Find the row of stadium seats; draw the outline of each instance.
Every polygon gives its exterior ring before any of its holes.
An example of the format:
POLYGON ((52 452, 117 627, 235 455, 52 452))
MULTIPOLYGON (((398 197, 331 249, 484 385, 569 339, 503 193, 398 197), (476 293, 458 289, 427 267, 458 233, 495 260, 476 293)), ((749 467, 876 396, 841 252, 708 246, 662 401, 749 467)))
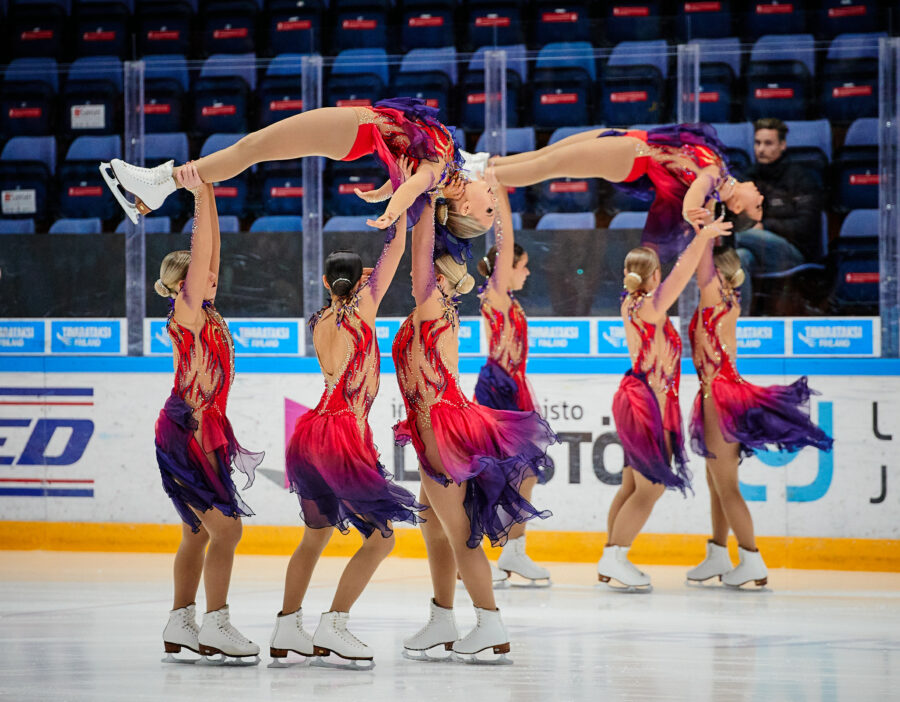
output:
MULTIPOLYGON (((98 216, 107 221, 119 215, 118 207, 99 176, 97 162, 121 156, 121 137, 78 137, 60 159, 56 137, 13 137, 0 151, 0 192, 3 217, 37 218, 98 216)), ((833 151, 831 125, 825 120, 788 123, 791 158, 804 162, 831 193, 831 207, 836 211, 877 207, 879 191, 877 120, 869 118, 853 122, 840 148, 833 151)), ((259 164, 254 170, 218 185, 219 209, 222 214, 244 217, 258 210, 269 214, 299 214, 302 210, 301 166, 298 160, 259 164)), ((511 189, 510 198, 513 211, 538 213, 607 210, 646 210, 650 203, 610 190, 609 186, 595 179, 564 178, 548 181, 532 187, 511 189)), ((372 206, 358 198, 353 191, 375 189, 385 180, 383 171, 372 158, 327 164, 325 208, 331 214, 361 215, 372 213, 372 206)), ((753 160, 753 125, 745 123, 714 125, 726 146, 735 173, 741 175, 753 160)), ((178 163, 188 160, 192 152, 185 133, 149 134, 145 140, 145 159, 150 165, 173 157, 178 163)), ((537 146, 534 128, 508 129, 507 146, 509 154, 532 150, 537 146)), ((190 199, 180 192, 170 198, 156 214, 176 218, 189 216, 190 199)), ((240 138, 240 134, 215 134, 205 140, 199 150, 200 157, 232 144, 240 138)), ((585 128, 562 128, 552 134, 549 143, 553 143, 585 128)), ((476 149, 484 148, 483 134, 476 144, 476 149)), ((643 129, 656 125, 634 125, 643 129)))
MULTIPOLYGON (((712 122, 728 122, 765 116, 804 120, 820 115, 839 123, 878 115, 878 35, 850 35, 835 38, 826 52, 816 52, 812 36, 764 37, 755 44, 745 66, 737 38, 701 41, 701 120, 712 122)), ((672 48, 666 41, 618 43, 599 71, 594 47, 586 43, 557 43, 544 48, 532 64, 523 45, 508 47, 507 116, 510 127, 531 123, 542 129, 597 123, 622 124, 671 120, 676 78, 672 70, 672 48)), ((302 110, 301 55, 283 54, 266 63, 258 75, 258 61, 253 54, 212 56, 193 72, 183 55, 148 56, 145 67, 145 131, 151 132, 191 131, 196 134, 251 131, 302 110)), ((69 134, 112 134, 122 131, 123 74, 121 61, 105 57, 87 57, 73 63, 62 82, 54 59, 19 59, 10 64, 0 84, 0 133, 14 135, 69 134)), ((478 52, 461 66, 454 48, 410 50, 391 77, 388 56, 381 50, 349 50, 335 57, 323 95, 325 105, 367 105, 389 94, 418 96, 441 109, 443 121, 479 131, 484 125, 484 52, 478 52)))
POLYGON ((749 42, 768 34, 811 33, 825 40, 845 32, 870 32, 890 28, 896 9, 874 0, 783 1, 775 0, 696 2, 648 0, 621 0, 610 3, 488 0, 417 0, 395 3, 390 0, 345 0, 329 3, 321 0, 27 0, 10 0, 4 25, 8 27, 7 45, 11 57, 34 56, 61 58, 101 55, 125 58, 155 54, 179 53, 199 57, 220 53, 338 52, 349 48, 431 48, 454 45, 464 51, 486 46, 528 42, 534 49, 557 41, 587 41, 606 46, 621 41, 673 38, 677 41, 738 35, 749 42))

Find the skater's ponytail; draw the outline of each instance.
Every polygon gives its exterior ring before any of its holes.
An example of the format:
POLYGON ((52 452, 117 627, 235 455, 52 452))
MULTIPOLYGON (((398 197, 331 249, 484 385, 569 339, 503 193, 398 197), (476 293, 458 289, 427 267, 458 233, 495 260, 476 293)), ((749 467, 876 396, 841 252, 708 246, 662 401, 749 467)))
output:
POLYGON ((740 288, 745 280, 745 274, 742 268, 741 261, 737 253, 733 247, 729 246, 717 247, 714 251, 714 264, 720 276, 727 286, 734 290, 740 288))
POLYGON ((160 266, 160 276, 154 285, 154 289, 161 297, 176 298, 179 292, 179 283, 186 279, 187 273, 191 258, 191 252, 187 250, 179 250, 171 252, 165 256, 160 266))
POLYGON ((443 275, 451 289, 445 292, 463 295, 471 291, 475 284, 475 280, 468 272, 466 265, 458 262, 451 254, 445 254, 434 260, 434 266, 436 273, 443 275))
POLYGON ((360 256, 354 252, 340 249, 329 254, 325 261, 324 270, 325 277, 332 294, 340 298, 346 298, 352 293, 362 274, 362 262, 360 256))
POLYGON ((624 267, 625 274, 623 284, 626 291, 630 294, 634 293, 641 289, 659 267, 659 259, 655 251, 646 247, 638 247, 631 250, 626 257, 624 267))

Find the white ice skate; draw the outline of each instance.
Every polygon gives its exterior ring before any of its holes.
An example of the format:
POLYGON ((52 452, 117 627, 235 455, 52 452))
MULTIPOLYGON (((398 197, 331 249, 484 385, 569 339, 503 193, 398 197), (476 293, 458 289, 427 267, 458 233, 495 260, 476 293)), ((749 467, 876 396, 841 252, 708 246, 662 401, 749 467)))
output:
POLYGON ((756 585, 763 588, 767 583, 767 569, 759 551, 749 551, 739 547, 738 549, 740 560, 739 565, 720 577, 724 585, 737 588, 752 581, 756 585))
POLYGON ((205 613, 203 617, 203 623, 198 635, 199 651, 206 663, 217 665, 257 665, 260 661, 259 655, 260 647, 245 637, 230 624, 229 609, 227 605, 218 610, 205 613))
POLYGON ((452 658, 452 654, 438 656, 428 653, 433 649, 443 646, 445 651, 452 651, 453 645, 459 637, 453 609, 439 607, 432 598, 430 605, 430 614, 428 622, 421 630, 411 637, 404 640, 403 656, 411 660, 430 662, 449 662, 452 658))
POLYGON ((489 152, 483 152, 471 153, 464 150, 460 150, 460 154, 463 159, 463 165, 462 169, 474 177, 483 177, 487 167, 490 156, 489 152))
POLYGON ((476 617, 476 627, 464 637, 453 644, 452 648, 454 656, 460 662, 485 665, 507 665, 513 662, 506 655, 510 650, 509 637, 501 619, 499 609, 493 611, 475 607, 476 617), (478 657, 478 654, 489 649, 496 654, 497 658, 478 657))
POLYGON ((133 223, 137 223, 139 214, 146 215, 163 204, 167 196, 176 190, 177 186, 173 176, 174 161, 170 160, 153 168, 143 168, 129 164, 119 159, 113 159, 109 162, 100 162, 100 173, 127 216, 133 223), (134 203, 128 202, 124 193, 129 193, 135 197, 134 203))
POLYGON ((713 578, 719 578, 733 568, 732 564, 726 547, 709 540, 707 544, 706 558, 698 565, 687 572, 687 579, 689 583, 701 583, 713 578))
POLYGON ((198 638, 199 628, 196 622, 194 603, 188 606, 170 611, 169 619, 163 633, 165 656, 161 662, 174 663, 186 663, 193 664, 200 659, 195 657, 177 657, 172 654, 180 653, 182 648, 186 648, 199 655, 199 647, 198 638))
POLYGON ((527 555, 526 550, 525 535, 514 539, 509 539, 504 546, 497 563, 498 567, 510 577, 514 573, 530 581, 525 587, 549 587, 551 584, 549 571, 536 563, 527 555))
POLYGON ((371 670, 374 666, 373 656, 370 648, 350 632, 347 628, 350 613, 344 612, 331 611, 322 613, 320 622, 313 636, 314 655, 318 657, 327 657, 332 653, 350 663, 346 664, 325 662, 318 658, 313 661, 313 665, 324 667, 331 667, 360 670, 371 670))
POLYGON ((276 616, 276 625, 270 640, 270 655, 273 660, 268 667, 273 668, 290 667, 286 661, 288 652, 292 651, 305 657, 304 663, 314 656, 313 637, 302 627, 302 608, 295 612, 286 615, 280 614, 276 616))
POLYGON ((626 592, 648 592, 652 589, 650 577, 628 560, 627 555, 630 547, 607 545, 597 566, 598 576, 599 581, 608 584, 610 588, 626 592), (618 582, 621 586, 609 584, 611 580, 618 582))

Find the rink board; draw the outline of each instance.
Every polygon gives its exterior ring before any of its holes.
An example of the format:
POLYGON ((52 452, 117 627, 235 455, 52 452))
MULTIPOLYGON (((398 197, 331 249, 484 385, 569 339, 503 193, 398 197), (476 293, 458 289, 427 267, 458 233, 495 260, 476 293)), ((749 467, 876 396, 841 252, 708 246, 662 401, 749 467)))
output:
MULTIPOLYGON (((171 506, 162 490, 154 458, 152 426, 171 388, 171 359, 3 358, 0 380, 0 538, 4 548, 67 548, 79 550, 172 550, 180 532, 171 506)), ((777 560, 794 567, 900 570, 900 492, 893 486, 898 467, 896 441, 900 442, 900 376, 897 363, 879 360, 810 360, 760 359, 741 362, 740 369, 755 384, 787 383, 808 372, 811 386, 822 393, 812 399, 812 416, 837 440, 832 455, 808 449, 794 455, 772 453, 746 459, 741 468, 742 487, 762 541, 777 560)), ((554 515, 529 527, 529 546, 548 560, 594 561, 603 545, 607 510, 620 479, 622 453, 611 417, 612 397, 628 361, 605 359, 534 359, 530 375, 541 409, 563 441, 549 449, 556 466, 550 481, 535 490, 534 502, 554 515)), ((324 385, 312 359, 240 359, 228 411, 240 442, 248 449, 268 452, 254 484, 243 496, 257 515, 247 521, 243 550, 258 553, 290 552, 298 539, 298 501, 284 488, 284 446, 290 427, 305 407, 315 406, 324 385)), ((645 562, 678 563, 694 560, 709 529, 708 496, 702 460, 691 454, 695 494, 686 498, 669 492, 660 500, 634 550, 645 562)), ((381 389, 369 417, 383 463, 408 490, 419 491, 414 451, 393 446, 390 427, 403 415, 402 402, 389 360, 384 361, 381 389)), ((398 524, 398 555, 425 555, 418 532, 398 524)), ((686 422, 698 383, 686 362, 682 382, 682 409, 686 422)), ((474 388, 479 360, 463 359, 461 382, 467 393, 474 388)), ((334 539, 334 553, 354 548, 356 540, 334 539)))

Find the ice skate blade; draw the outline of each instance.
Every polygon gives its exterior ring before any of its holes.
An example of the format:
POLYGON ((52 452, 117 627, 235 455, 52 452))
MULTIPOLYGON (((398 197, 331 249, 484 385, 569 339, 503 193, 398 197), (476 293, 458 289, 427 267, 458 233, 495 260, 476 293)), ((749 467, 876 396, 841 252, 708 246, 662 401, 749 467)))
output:
POLYGON ((702 589, 717 589, 718 584, 718 580, 720 580, 720 576, 714 575, 702 580, 696 579, 686 578, 685 583, 687 587, 702 589))
POLYGON ((438 663, 454 662, 452 647, 455 642, 447 642, 442 644, 438 644, 428 649, 418 650, 402 648, 402 656, 406 659, 419 662, 438 663), (428 652, 440 647, 444 647, 445 651, 449 652, 448 655, 440 656, 430 655, 428 652))
POLYGON ((551 578, 532 578, 510 571, 506 571, 508 577, 504 582, 508 583, 510 587, 514 588, 531 589, 542 589, 549 588, 552 584, 551 578), (513 580, 511 576, 515 574, 519 578, 525 581, 513 580))
POLYGON ((375 666, 373 658, 350 658, 342 656, 338 653, 322 647, 314 646, 315 655, 310 664, 310 666, 334 669, 358 671, 362 672, 372 670, 375 666), (323 660, 332 653, 344 663, 323 660))
POLYGON ((652 585, 642 585, 638 586, 630 585, 598 573, 598 580, 607 586, 610 590, 623 593, 646 594, 652 592, 652 585))
POLYGON ((257 665, 261 662, 259 654, 252 654, 245 656, 232 656, 212 647, 200 645, 200 652, 201 658, 197 663, 201 665, 220 666, 253 666, 257 665))
POLYGON ((767 583, 767 577, 756 580, 749 580, 743 583, 735 585, 729 584, 723 581, 722 584, 725 588, 732 590, 750 592, 770 592, 771 590, 766 587, 767 583), (744 588, 743 586, 751 583, 757 587, 744 588))
POLYGON ((472 653, 460 653, 453 651, 452 655, 457 662, 472 665, 510 665, 514 662, 506 656, 510 651, 510 644, 507 642, 494 646, 489 646, 479 651, 472 653), (479 655, 490 649, 493 654, 497 654, 497 658, 479 658, 479 655))
POLYGON ((112 167, 109 162, 101 162, 99 169, 102 176, 114 197, 122 208, 128 218, 136 225, 138 221, 138 214, 146 214, 151 211, 139 200, 134 203, 129 202, 126 198, 112 167))
POLYGON ((292 649, 278 649, 270 647, 270 656, 273 660, 266 666, 269 668, 284 668, 308 666, 311 662, 314 656, 296 651, 292 649), (289 652, 293 652, 302 657, 300 660, 287 660, 289 652))

